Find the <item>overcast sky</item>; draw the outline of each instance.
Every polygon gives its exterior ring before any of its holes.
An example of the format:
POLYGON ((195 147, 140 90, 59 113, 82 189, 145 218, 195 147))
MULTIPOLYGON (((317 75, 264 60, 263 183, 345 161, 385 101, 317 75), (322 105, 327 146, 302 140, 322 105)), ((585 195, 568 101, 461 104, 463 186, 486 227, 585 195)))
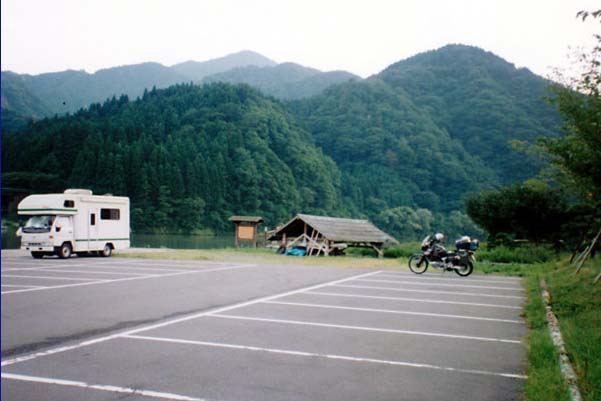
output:
POLYGON ((553 67, 566 67, 569 47, 591 46, 593 33, 601 32, 599 22, 589 20, 585 23, 575 17, 576 11, 601 9, 600 0, 388 0, 334 0, 164 0, 1 0, 1 70, 33 74, 71 69, 93 72, 102 68, 151 61, 169 65, 188 60, 202 61, 242 50, 254 50, 278 62, 291 61, 323 70, 343 69, 365 77, 380 71, 393 62, 451 43, 474 45, 493 52, 520 67, 527 67, 539 75, 549 76, 553 67))

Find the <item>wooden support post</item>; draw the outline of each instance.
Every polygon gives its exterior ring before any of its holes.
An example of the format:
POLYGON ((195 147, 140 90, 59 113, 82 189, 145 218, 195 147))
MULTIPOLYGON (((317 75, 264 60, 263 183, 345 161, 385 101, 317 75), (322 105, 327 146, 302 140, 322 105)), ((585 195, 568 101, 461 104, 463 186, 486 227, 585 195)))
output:
POLYGON ((383 257, 383 252, 381 248, 373 244, 371 244, 372 248, 376 251, 378 259, 383 257))
POLYGON ((579 272, 590 255, 601 235, 601 229, 600 229, 590 245, 589 246, 587 250, 583 254, 578 267, 577 266, 576 273, 578 273, 579 272))

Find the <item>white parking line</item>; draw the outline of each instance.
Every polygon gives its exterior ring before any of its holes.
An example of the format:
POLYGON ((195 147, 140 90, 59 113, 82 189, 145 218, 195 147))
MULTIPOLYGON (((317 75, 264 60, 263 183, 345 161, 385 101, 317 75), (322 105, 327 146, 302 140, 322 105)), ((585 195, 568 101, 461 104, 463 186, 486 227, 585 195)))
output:
POLYGON ((210 317, 215 318, 255 321, 273 323, 296 325, 302 325, 320 327, 334 328, 365 331, 392 333, 411 335, 439 337, 476 341, 495 342, 517 344, 521 344, 521 341, 517 340, 475 336, 457 335, 444 333, 426 332, 407 330, 392 329, 347 325, 343 325, 315 322, 279 319, 263 318, 235 315, 220 314, 211 314, 210 317))
POLYGON ((6 287, 17 288, 15 287, 22 288, 46 288, 43 286, 25 285, 17 285, 5 284, 1 284, 1 287, 6 287))
POLYGON ((280 354, 308 357, 315 357, 361 363, 369 363, 416 368, 422 368, 455 372, 464 373, 497 376, 519 379, 526 379, 527 376, 519 374, 474 370, 440 366, 402 361, 355 357, 349 356, 329 354, 322 354, 302 351, 288 350, 269 348, 231 344, 178 339, 159 337, 132 335, 126 335, 121 337, 132 339, 172 343, 213 347, 280 354))
POLYGON ((399 288, 383 287, 374 286, 352 285, 332 285, 338 287, 350 288, 367 289, 373 289, 406 292, 431 293, 438 294, 448 294, 462 296, 478 296, 482 297, 503 298, 517 299, 524 300, 525 298, 521 296, 499 295, 486 294, 482 293, 458 292, 449 291, 427 290, 420 290, 399 288))
MULTIPOLYGON (((6 366, 21 362, 32 360, 42 356, 46 356, 68 351, 114 339, 126 335, 134 334, 191 320, 247 306, 258 303, 324 287, 336 283, 340 283, 360 277, 373 275, 379 273, 376 271, 327 282, 277 294, 218 308, 204 312, 170 320, 160 323, 143 326, 137 329, 129 330, 124 332, 85 341, 72 345, 54 348, 44 351, 38 352, 23 356, 5 360, 1 362, 0 366, 6 366)), ((244 268, 250 265, 245 265, 244 268)))
POLYGON ((24 275, 6 274, 2 274, 0 277, 2 278, 6 277, 11 278, 28 278, 56 280, 77 281, 95 281, 98 279, 96 278, 78 278, 68 277, 46 276, 42 276, 24 275))
POLYGON ((48 384, 96 390, 133 395, 139 395, 149 397, 179 401, 207 401, 209 400, 176 394, 156 391, 110 385, 92 384, 85 382, 34 376, 8 373, 1 373, 2 379, 8 379, 22 381, 48 384))
POLYGON ((123 275, 134 276, 145 276, 149 274, 145 273, 135 273, 123 272, 105 271, 87 270, 89 269, 83 270, 79 270, 53 269, 43 268, 38 271, 47 272, 55 272, 74 273, 78 273, 101 274, 123 275))
POLYGON ((403 275, 381 274, 376 276, 377 278, 386 279, 398 279, 416 281, 427 282, 446 283, 481 284, 494 284, 497 286, 502 286, 502 288, 522 288, 521 283, 519 282, 515 282, 492 280, 466 280, 459 278, 444 278, 432 277, 421 275, 411 274, 413 275, 403 275))
POLYGON ((62 268, 81 267, 85 267, 90 265, 82 264, 66 264, 64 265, 49 266, 41 265, 33 267, 14 268, 2 269, 2 272, 11 271, 25 271, 36 270, 45 269, 52 270, 56 268, 62 268))
POLYGON ((463 302, 455 301, 437 300, 417 298, 396 297, 353 294, 337 293, 313 291, 308 291, 303 294, 310 294, 330 296, 372 299, 393 300, 416 302, 432 303, 439 304, 444 304, 461 305, 483 307, 499 308, 508 309, 520 310, 523 308, 518 306, 504 305, 480 303, 463 302))
POLYGON ((403 272, 395 271, 382 271, 381 275, 402 276, 421 277, 427 279, 445 279, 450 280, 473 281, 485 281, 483 280, 498 282, 517 283, 521 282, 522 278, 520 277, 493 276, 484 276, 472 275, 468 277, 460 277, 458 276, 452 279, 442 277, 443 273, 437 274, 439 275, 434 274, 418 275, 414 273, 407 271, 403 272))
POLYGON ((284 305, 305 307, 344 310, 368 312, 383 313, 407 315, 424 316, 446 318, 477 320, 496 322, 513 323, 522 324, 523 322, 519 320, 493 318, 481 317, 462 315, 444 314, 421 312, 405 311, 385 309, 353 307, 332 305, 305 303, 274 301, 266 301, 265 304, 275 304, 284 305))
MULTIPOLYGON (((154 272, 162 271, 171 272, 182 272, 189 271, 189 269, 178 269, 164 268, 146 267, 142 267, 127 265, 101 264, 97 263, 100 267, 104 269, 127 270, 140 270, 154 272)), ((94 265, 86 265, 93 268, 94 265)))
POLYGON ((407 284, 421 286, 431 286, 450 287, 473 288, 477 288, 497 290, 513 291, 517 291, 521 292, 525 291, 521 288, 514 288, 491 286, 480 286, 474 285, 456 284, 452 284, 430 283, 418 282, 415 280, 406 281, 396 280, 365 279, 359 279, 355 281, 369 282, 384 283, 407 284))
MULTIPOLYGON (((29 292, 35 291, 59 289, 84 286, 129 281, 137 280, 178 276, 181 275, 203 273, 228 270, 240 269, 249 267, 249 265, 240 266, 236 265, 234 266, 200 270, 193 270, 181 272, 164 274, 157 274, 135 277, 129 277, 118 279, 105 279, 101 280, 95 279, 89 279, 94 281, 81 283, 52 286, 41 288, 24 289, 20 290, 6 291, 1 293, 2 295, 9 294, 29 292)), ((21 277, 34 277, 32 276, 18 276, 21 277)))

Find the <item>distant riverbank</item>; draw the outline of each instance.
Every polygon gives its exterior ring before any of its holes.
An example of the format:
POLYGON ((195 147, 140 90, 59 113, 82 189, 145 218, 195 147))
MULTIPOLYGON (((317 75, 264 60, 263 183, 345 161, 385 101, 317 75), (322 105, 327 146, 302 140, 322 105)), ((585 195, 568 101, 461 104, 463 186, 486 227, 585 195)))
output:
MULTIPOLYGON (((131 235, 131 246, 134 248, 159 248, 182 249, 215 249, 230 248, 234 247, 234 235, 210 236, 182 235, 178 234, 134 234, 131 235)), ((2 234, 2 249, 18 249, 20 246, 20 238, 16 236, 14 227, 8 227, 2 234)))

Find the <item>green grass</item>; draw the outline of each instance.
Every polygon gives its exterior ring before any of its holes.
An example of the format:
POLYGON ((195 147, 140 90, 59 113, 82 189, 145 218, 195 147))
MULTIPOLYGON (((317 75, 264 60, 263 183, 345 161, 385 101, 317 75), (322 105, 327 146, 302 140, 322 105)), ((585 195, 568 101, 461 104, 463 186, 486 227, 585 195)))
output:
POLYGON ((543 263, 557 260, 558 256, 556 252, 546 245, 535 246, 530 244, 515 247, 499 246, 489 249, 485 243, 481 248, 477 253, 478 258, 484 261, 496 263, 515 263, 526 264, 543 263))
POLYGON ((566 348, 569 354, 578 378, 579 388, 585 401, 601 401, 601 283, 593 284, 594 277, 601 269, 601 261, 597 260, 588 263, 579 274, 574 274, 574 268, 566 263, 561 263, 552 271, 545 275, 551 295, 552 307, 559 320, 566 348))
POLYGON ((525 309, 525 315, 530 331, 527 339, 529 368, 527 373, 528 377, 525 388, 525 396, 527 401, 570 401, 570 397, 565 383, 561 375, 558 352, 555 348, 549 333, 545 315, 545 309, 539 284, 539 274, 534 273, 528 276, 525 282, 528 294, 528 303, 525 309))
POLYGON ((192 260, 203 260, 254 263, 266 263, 282 265, 311 265, 370 269, 407 270, 407 263, 406 259, 375 258, 371 256, 351 255, 335 257, 323 257, 319 256, 307 257, 299 257, 279 255, 273 250, 262 248, 255 249, 251 248, 224 248, 226 249, 188 250, 163 249, 123 251, 116 253, 116 256, 159 259, 192 260))

